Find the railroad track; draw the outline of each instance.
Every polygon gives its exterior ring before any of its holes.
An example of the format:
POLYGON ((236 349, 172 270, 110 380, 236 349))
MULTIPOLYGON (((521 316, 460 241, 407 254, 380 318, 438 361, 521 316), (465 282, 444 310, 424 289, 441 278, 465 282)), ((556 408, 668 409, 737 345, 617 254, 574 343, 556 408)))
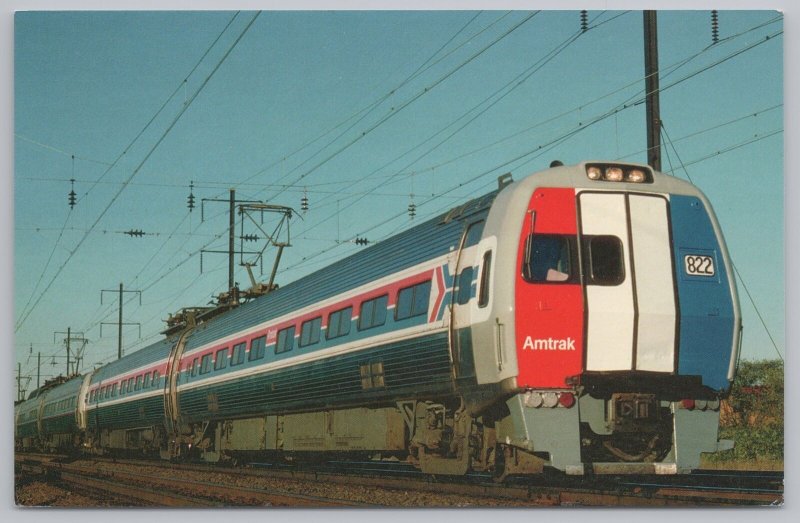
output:
POLYGON ((22 474, 39 474, 58 484, 73 487, 77 490, 91 493, 95 496, 112 496, 138 506, 196 507, 249 506, 336 507, 352 507, 365 505, 351 501, 233 485, 229 482, 197 481, 176 476, 162 477, 156 475, 119 470, 109 470, 94 466, 70 463, 48 457, 42 459, 28 458, 17 459, 15 464, 22 474))
MULTIPOLYGON (((116 462, 111 459, 92 459, 96 466, 53 460, 21 459, 17 462, 27 462, 31 470, 44 469, 74 482, 83 481, 85 485, 94 481, 114 483, 120 486, 96 488, 118 488, 119 496, 132 493, 132 488, 143 489, 134 496, 154 505, 169 506, 268 505, 277 506, 366 506, 359 502, 286 492, 282 490, 256 489, 235 485, 262 479, 293 481, 308 485, 320 484, 347 487, 380 487, 387 490, 423 492, 439 495, 465 496, 480 505, 480 500, 493 500, 501 506, 505 503, 516 506, 701 506, 774 505, 783 503, 783 473, 745 473, 738 471, 711 471, 679 476, 626 476, 570 477, 552 473, 530 478, 513 478, 504 484, 494 483, 488 475, 476 474, 462 478, 427 476, 401 463, 369 462, 339 462, 312 469, 305 467, 277 467, 254 464, 239 468, 228 468, 203 464, 170 464, 159 461, 125 460, 119 462, 134 467, 169 468, 169 477, 160 477, 152 473, 124 472, 107 466, 116 462), (179 472, 196 473, 219 479, 215 483, 177 478, 179 472), (174 493, 175 499, 161 499, 157 495, 170 496, 174 493), (198 504, 192 505, 185 498, 198 504)), ((390 498, 377 504, 393 506, 390 498)))

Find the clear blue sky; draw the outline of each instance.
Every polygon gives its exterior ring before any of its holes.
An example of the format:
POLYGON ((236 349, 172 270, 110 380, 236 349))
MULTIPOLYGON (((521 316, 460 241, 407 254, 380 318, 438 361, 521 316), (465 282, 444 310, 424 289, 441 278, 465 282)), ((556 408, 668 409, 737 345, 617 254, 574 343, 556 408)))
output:
MULTIPOLYGON (((83 369, 117 357, 116 325, 117 315, 117 296, 102 289, 143 290, 142 296, 126 295, 124 321, 142 323, 124 328, 126 354, 156 340, 168 314, 185 306, 205 305, 228 284, 226 256, 206 254, 201 275, 199 249, 226 250, 226 204, 207 204, 203 223, 199 206, 190 214, 185 204, 191 180, 196 198, 225 198, 234 186, 238 197, 299 208, 305 190, 311 210, 292 222, 292 246, 284 255, 277 281, 284 284, 360 248, 346 241, 360 235, 376 241, 495 186, 496 177, 510 170, 517 180, 557 159, 569 164, 592 158, 645 162, 644 104, 609 112, 639 98, 643 89, 642 12, 591 10, 589 31, 570 42, 581 26, 578 11, 529 11, 369 12, 262 12, 244 33, 256 12, 209 12, 34 12, 17 14, 14 59, 14 347, 23 375, 36 376, 36 353, 43 353, 43 377, 64 371, 63 334, 69 326, 89 338, 83 369), (71 212, 66 202, 72 177, 79 202, 71 212), (419 209, 413 223, 405 212, 412 196, 419 209), (139 239, 121 233, 134 228, 148 233, 139 239), (163 111, 137 136, 165 103, 163 111)), ((710 11, 660 11, 661 113, 669 140, 663 150, 663 169, 692 180, 708 195, 720 219, 735 264, 766 325, 765 329, 740 281, 739 288, 745 328, 743 356, 749 359, 775 358, 784 353, 783 22, 775 11, 720 11, 719 43, 711 47, 710 11)), ((237 266, 236 280, 247 287, 247 274, 237 266)), ((268 250, 262 280, 268 277, 272 251, 268 250)))

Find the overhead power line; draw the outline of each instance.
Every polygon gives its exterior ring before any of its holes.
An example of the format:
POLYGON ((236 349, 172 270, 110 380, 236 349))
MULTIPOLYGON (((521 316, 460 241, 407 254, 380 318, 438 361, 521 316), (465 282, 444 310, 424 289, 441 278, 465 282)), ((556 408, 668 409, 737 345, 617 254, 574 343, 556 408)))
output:
MULTIPOLYGON (((126 147, 108 167, 98 180, 94 181, 92 185, 84 194, 85 197, 118 163, 151 125, 185 83, 187 79, 191 76, 233 22, 238 15, 238 11, 228 22, 223 29, 179 85, 167 98, 153 116, 142 128, 130 142, 126 147)), ((36 294, 63 236, 63 230, 69 221, 71 214, 68 214, 62 227, 62 232, 56 240, 46 263, 27 301, 20 314, 20 318, 26 319, 32 311, 29 307, 33 298, 36 294)), ((23 138, 43 147, 50 148, 58 152, 65 154, 70 154, 57 148, 25 138, 23 138)), ((22 326, 19 322, 15 328, 15 332, 22 326)), ((49 287, 55 279, 54 277, 48 286, 49 287)))
MULTIPOLYGON (((194 93, 180 109, 178 113, 144 157, 128 177, 127 182, 133 179, 180 119, 185 112, 189 108, 236 46, 244 36, 261 13, 257 12, 224 54, 194 93)), ((114 204, 127 185, 127 183, 119 189, 75 247, 70 253, 65 261, 59 268, 47 286, 24 316, 20 319, 15 328, 15 332, 19 330, 52 285, 58 278, 63 270, 88 237, 91 232, 114 204)))
MULTIPOLYGON (((357 143, 376 129, 391 119, 418 100, 433 90, 469 63, 476 59, 537 15, 540 11, 536 11, 517 23, 491 42, 473 54, 467 59, 459 64, 404 102, 394 108, 379 120, 360 132, 352 139, 331 153, 308 169, 291 184, 297 184, 320 167, 357 143)), ((278 196, 282 193, 278 192, 272 199, 278 196)))

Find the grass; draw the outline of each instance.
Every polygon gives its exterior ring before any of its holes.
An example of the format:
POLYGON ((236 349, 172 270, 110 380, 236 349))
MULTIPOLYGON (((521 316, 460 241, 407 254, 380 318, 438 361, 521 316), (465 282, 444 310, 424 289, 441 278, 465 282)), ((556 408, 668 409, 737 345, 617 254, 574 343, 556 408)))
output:
POLYGON ((723 470, 780 471, 784 471, 784 464, 782 460, 766 459, 744 460, 713 461, 702 455, 701 459, 700 468, 706 470, 723 470))

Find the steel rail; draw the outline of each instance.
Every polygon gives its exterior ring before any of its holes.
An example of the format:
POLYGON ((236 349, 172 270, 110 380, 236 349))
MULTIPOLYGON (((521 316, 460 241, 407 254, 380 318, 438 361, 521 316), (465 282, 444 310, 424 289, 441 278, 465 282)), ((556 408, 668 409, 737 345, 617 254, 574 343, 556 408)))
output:
MULTIPOLYGON (((279 479, 356 486, 380 487, 387 489, 467 496, 521 502, 533 505, 600 506, 693 506, 772 505, 783 503, 782 474, 725 471, 723 477, 730 478, 721 485, 712 483, 717 476, 710 472, 677 477, 669 476, 654 478, 650 476, 584 478, 546 475, 540 477, 516 478, 504 484, 493 483, 485 473, 456 478, 421 475, 408 476, 408 468, 394 463, 357 464, 348 470, 345 462, 335 467, 321 467, 316 469, 230 468, 205 464, 179 464, 137 459, 124 461, 127 465, 166 468, 174 472, 185 471, 204 472, 234 479, 245 477, 279 479), (758 479, 776 488, 757 488, 758 479), (741 488, 732 487, 740 482, 741 488)), ((223 489, 226 493, 225 499, 236 499, 235 504, 266 503, 283 506, 364 506, 357 503, 257 489, 245 489, 221 483, 208 483, 170 478, 166 479, 142 474, 114 471, 114 475, 127 475, 128 480, 160 485, 164 488, 181 483, 186 492, 215 496, 223 489), (231 498, 235 490, 240 492, 236 498, 231 498)), ((62 468, 68 465, 51 462, 41 465, 48 468, 62 468)), ((87 467, 97 476, 100 472, 98 468, 87 467)), ((113 461, 105 458, 93 458, 96 462, 113 461)))

